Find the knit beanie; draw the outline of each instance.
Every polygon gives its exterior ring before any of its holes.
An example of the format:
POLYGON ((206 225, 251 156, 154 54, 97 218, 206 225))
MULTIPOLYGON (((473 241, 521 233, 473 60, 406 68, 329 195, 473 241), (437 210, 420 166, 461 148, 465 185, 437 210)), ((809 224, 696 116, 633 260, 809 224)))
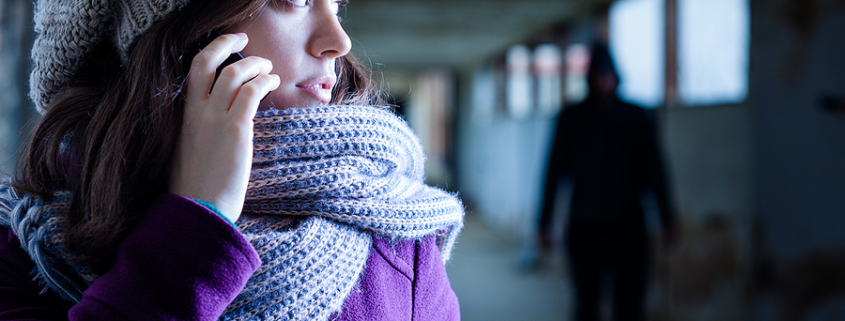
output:
POLYGON ((122 64, 126 63, 130 47, 139 36, 155 23, 171 13, 179 10, 187 4, 190 0, 36 0, 34 20, 37 35, 32 51, 33 68, 30 78, 30 96, 39 112, 45 114, 45 109, 55 96, 79 70, 80 65, 86 55, 90 54, 101 40, 108 39, 114 43, 122 64))
POLYGON ((609 49, 605 45, 598 43, 594 43, 591 48, 590 66, 588 70, 588 79, 602 73, 610 73, 619 78, 619 76, 609 49))

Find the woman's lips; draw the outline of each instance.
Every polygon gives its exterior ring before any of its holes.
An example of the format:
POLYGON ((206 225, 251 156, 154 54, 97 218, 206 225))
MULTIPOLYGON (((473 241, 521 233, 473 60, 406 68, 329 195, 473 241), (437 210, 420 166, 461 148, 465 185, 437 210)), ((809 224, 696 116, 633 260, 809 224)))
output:
POLYGON ((332 94, 332 89, 335 83, 336 79, 333 77, 322 77, 324 78, 315 79, 304 82, 296 85, 296 87, 301 89, 309 93, 315 97, 315 98, 323 103, 327 103, 330 102, 332 94))

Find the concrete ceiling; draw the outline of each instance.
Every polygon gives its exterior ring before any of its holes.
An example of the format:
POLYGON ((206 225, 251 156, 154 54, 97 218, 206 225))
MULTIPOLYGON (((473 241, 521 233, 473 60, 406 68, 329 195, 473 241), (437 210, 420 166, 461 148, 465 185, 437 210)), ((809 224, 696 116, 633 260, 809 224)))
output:
POLYGON ((502 52, 510 45, 530 40, 534 36, 553 25, 578 21, 614 0, 376 0, 352 0, 345 13, 341 14, 344 19, 343 25, 353 42, 353 52, 367 60, 393 68, 417 68, 434 66, 455 67, 471 65, 502 52))

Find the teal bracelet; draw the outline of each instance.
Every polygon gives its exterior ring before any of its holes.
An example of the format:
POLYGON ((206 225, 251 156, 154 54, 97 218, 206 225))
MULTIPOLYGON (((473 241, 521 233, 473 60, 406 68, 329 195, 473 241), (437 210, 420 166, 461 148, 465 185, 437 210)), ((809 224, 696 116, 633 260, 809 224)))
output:
POLYGON ((237 228, 237 225, 232 222, 229 218, 224 215, 220 211, 214 204, 197 199, 194 199, 197 203, 207 208, 213 212, 215 213, 226 221, 233 226, 237 228))

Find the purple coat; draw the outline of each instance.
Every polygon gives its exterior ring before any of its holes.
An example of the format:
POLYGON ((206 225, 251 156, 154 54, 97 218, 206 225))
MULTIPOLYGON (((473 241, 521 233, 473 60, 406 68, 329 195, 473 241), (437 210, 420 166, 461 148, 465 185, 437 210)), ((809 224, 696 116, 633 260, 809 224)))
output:
MULTIPOLYGON (((237 295, 260 264, 257 253, 241 234, 227 222, 203 206, 179 195, 162 195, 147 212, 119 247, 112 267, 86 290, 80 303, 72 305, 51 292, 40 294, 41 287, 31 278, 35 265, 21 248, 18 240, 10 230, 0 227, 0 320, 93 320, 143 320, 152 319, 175 320, 216 320, 226 307, 237 295)), ((419 241, 408 240, 395 242, 375 235, 366 268, 339 313, 332 316, 331 320, 460 320, 458 301, 449 283, 433 236, 419 241)))

